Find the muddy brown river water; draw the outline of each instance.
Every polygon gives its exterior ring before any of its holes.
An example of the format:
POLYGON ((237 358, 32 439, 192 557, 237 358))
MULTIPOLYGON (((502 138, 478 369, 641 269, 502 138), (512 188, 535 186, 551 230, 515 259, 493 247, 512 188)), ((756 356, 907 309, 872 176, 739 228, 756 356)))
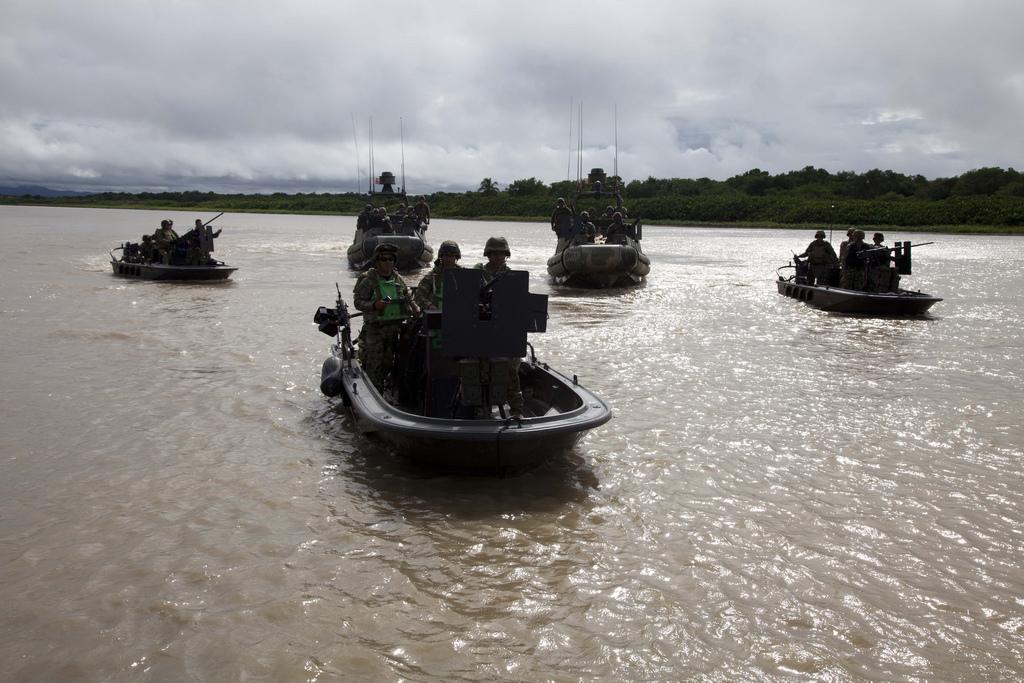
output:
POLYGON ((629 291, 578 292, 550 286, 543 267, 555 240, 545 224, 433 221, 430 240, 456 239, 471 266, 492 233, 510 238, 513 266, 530 271, 532 291, 550 294, 548 334, 531 336, 540 358, 584 383, 611 404, 615 416, 570 453, 524 475, 502 479, 439 474, 404 463, 353 430, 339 403, 319 395, 319 368, 331 342, 310 323, 317 305, 333 305, 335 281, 349 295, 355 278, 343 265, 354 222, 350 217, 225 214, 216 255, 239 268, 232 283, 180 285, 121 280, 110 275, 106 250, 155 228, 166 214, 185 227, 202 213, 0 207, 4 259, 0 287, 0 681, 344 681, 1007 680, 1024 677, 1024 251, 1021 238, 915 234, 914 241, 937 241, 916 251, 915 274, 903 283, 945 298, 926 319, 904 320, 839 317, 777 294, 774 269, 811 240, 813 231, 645 227, 644 246, 653 263, 648 285, 629 291))

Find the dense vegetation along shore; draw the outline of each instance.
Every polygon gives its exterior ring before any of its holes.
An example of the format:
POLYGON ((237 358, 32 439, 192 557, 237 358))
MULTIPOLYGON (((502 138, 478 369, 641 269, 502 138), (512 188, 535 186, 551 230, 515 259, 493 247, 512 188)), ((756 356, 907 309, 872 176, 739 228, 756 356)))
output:
MULTIPOLYGON (((621 194, 631 217, 641 216, 646 224, 776 227, 847 226, 893 228, 916 231, 1024 234, 1024 176, 1013 169, 983 168, 952 178, 932 179, 876 170, 861 174, 843 172, 836 174, 811 167, 775 176, 757 169, 724 181, 652 178, 626 183, 621 194)), ((356 214, 367 201, 366 195, 354 193, 238 194, 186 191, 150 193, 106 192, 72 197, 0 196, 0 204, 207 211, 295 213, 304 214, 356 214)), ((503 189, 486 177, 477 190, 463 193, 439 192, 427 195, 433 217, 491 220, 547 221, 557 197, 572 198, 577 183, 564 181, 547 185, 533 178, 512 181, 503 189)))

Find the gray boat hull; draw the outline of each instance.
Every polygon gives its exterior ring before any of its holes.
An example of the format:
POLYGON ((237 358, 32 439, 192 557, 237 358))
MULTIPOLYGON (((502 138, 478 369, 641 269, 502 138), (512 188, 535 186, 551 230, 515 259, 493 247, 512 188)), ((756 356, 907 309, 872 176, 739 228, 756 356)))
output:
POLYGON ((540 363, 524 361, 521 374, 527 407, 523 420, 502 419, 498 416, 478 419, 438 418, 409 413, 387 402, 363 373, 358 362, 343 362, 342 372, 344 399, 360 432, 380 438, 405 457, 431 467, 499 472, 529 469, 572 448, 587 431, 603 424, 611 418, 611 411, 602 400, 574 381, 540 363))
POLYGON ((894 292, 868 292, 844 289, 835 287, 801 284, 780 278, 777 282, 778 291, 781 295, 802 301, 810 306, 829 312, 852 314, 903 317, 921 315, 943 299, 920 292, 901 290, 894 292))
POLYGON ((640 284, 650 271, 650 260, 640 249, 637 242, 632 244, 582 244, 570 245, 557 251, 547 262, 547 271, 556 283, 572 287, 591 288, 625 287, 640 284))
POLYGON ((371 234, 356 240, 347 250, 347 257, 351 268, 360 271, 371 267, 374 250, 378 244, 385 243, 393 244, 397 248, 396 259, 396 269, 402 271, 413 270, 430 267, 434 257, 434 250, 420 235, 401 235, 382 233, 384 234, 371 234))
POLYGON ((221 264, 202 266, 170 265, 155 263, 142 264, 126 262, 115 259, 110 261, 114 276, 137 279, 179 281, 215 281, 228 279, 237 268, 221 264))

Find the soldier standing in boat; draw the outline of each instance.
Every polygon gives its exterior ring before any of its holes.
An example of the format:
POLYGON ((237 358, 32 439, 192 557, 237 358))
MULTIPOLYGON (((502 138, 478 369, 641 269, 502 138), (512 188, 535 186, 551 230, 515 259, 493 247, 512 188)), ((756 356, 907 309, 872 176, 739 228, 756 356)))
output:
POLYGON ((838 256, 840 268, 845 268, 846 253, 855 230, 851 228, 847 230, 846 235, 847 239, 841 242, 838 256))
MULTIPOLYGON (((503 237, 491 237, 486 242, 483 254, 488 259, 487 263, 477 264, 476 268, 481 271, 483 285, 489 284, 503 273, 508 272, 507 260, 511 255, 507 240, 503 237)), ((524 404, 518 372, 520 360, 519 358, 508 359, 508 401, 512 418, 522 418, 524 404)))
POLYGON ((866 288, 867 265, 864 253, 869 247, 864 243, 865 233, 861 230, 854 230, 846 250, 842 273, 840 286, 845 289, 854 290, 862 290, 866 288))
POLYGON ((414 291, 414 301, 421 310, 442 310, 443 294, 444 271, 458 267, 458 261, 461 257, 461 252, 458 244, 450 240, 443 241, 438 250, 438 257, 435 261, 434 268, 423 277, 414 291))
POLYGON ((809 265, 809 284, 823 286, 830 284, 830 274, 833 268, 838 266, 839 260, 831 244, 825 240, 826 235, 823 230, 818 230, 815 234, 815 238, 802 253, 795 258, 807 257, 809 265))
POLYGON ((204 224, 201 219, 197 218, 193 229, 183 237, 186 238, 188 246, 188 261, 189 265, 207 265, 210 260, 210 254, 212 250, 212 241, 221 234, 222 228, 214 231, 204 224))
POLYGON ((367 230, 370 226, 370 221, 373 210, 373 206, 370 204, 366 204, 363 210, 358 215, 356 228, 357 232, 367 230))
POLYGON ((161 221, 161 226, 154 235, 154 239, 156 247, 159 252, 162 264, 170 264, 175 248, 175 244, 179 237, 173 229, 173 221, 169 219, 165 219, 161 221))
POLYGON ((564 198, 557 198, 556 206, 552 214, 550 222, 552 230, 559 232, 570 224, 572 219, 572 212, 568 207, 564 198))
POLYGON ((430 209, 425 196, 420 196, 413 209, 415 214, 423 225, 428 225, 430 222, 430 209))
POLYGON ((394 357, 403 321, 417 312, 405 283, 395 271, 397 246, 387 243, 377 244, 373 253, 374 267, 361 274, 354 288, 353 297, 355 307, 364 314, 364 323, 360 334, 359 359, 369 378, 378 389, 383 391, 385 380, 392 370, 394 357))
POLYGON ((868 256, 868 290, 876 292, 888 292, 896 289, 892 284, 893 277, 899 278, 890 266, 892 259, 891 251, 884 245, 884 233, 876 232, 873 236, 873 246, 866 252, 868 256))

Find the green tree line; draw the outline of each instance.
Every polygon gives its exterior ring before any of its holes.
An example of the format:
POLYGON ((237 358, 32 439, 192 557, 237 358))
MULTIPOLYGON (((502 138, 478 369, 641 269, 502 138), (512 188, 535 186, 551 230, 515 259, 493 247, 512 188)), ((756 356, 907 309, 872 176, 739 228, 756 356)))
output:
MULTIPOLYGON (((952 178, 929 179, 876 169, 863 173, 844 172, 834 173, 812 167, 774 175, 756 168, 723 181, 708 179, 650 178, 617 184, 630 216, 661 223, 804 226, 847 225, 1024 232, 1024 175, 1013 169, 980 168, 952 178)), ((356 214, 368 200, 394 208, 398 202, 354 193, 235 194, 189 191, 149 193, 100 193, 78 197, 0 197, 1 204, 44 204, 68 206, 184 209, 210 211, 338 214, 356 214)), ((572 202, 578 185, 570 180, 547 184, 532 177, 511 181, 505 186, 491 178, 484 178, 476 190, 461 193, 441 192, 428 195, 433 217, 465 218, 546 219, 558 196, 572 202)), ((619 179, 610 178, 604 187, 613 188, 619 179)))

